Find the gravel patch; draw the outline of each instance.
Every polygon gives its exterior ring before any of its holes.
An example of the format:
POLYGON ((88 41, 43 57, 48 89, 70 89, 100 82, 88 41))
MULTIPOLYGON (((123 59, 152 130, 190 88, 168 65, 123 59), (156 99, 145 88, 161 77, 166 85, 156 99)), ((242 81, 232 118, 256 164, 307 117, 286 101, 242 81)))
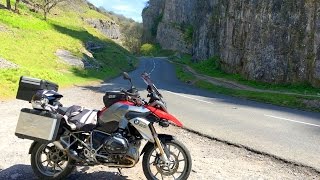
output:
MULTIPOLYGON (((0 57, 0 69, 15 69, 19 67, 19 66, 15 64, 0 57)), ((0 32, 1 30, 1 25, 0 27, 0 32)))
MULTIPOLYGON (((251 152, 245 149, 224 144, 224 143, 212 140, 179 128, 172 126, 168 128, 155 127, 160 132, 175 135, 177 139, 184 143, 189 150, 193 161, 192 171, 189 179, 283 179, 320 179, 320 174, 312 169, 285 163, 273 158, 251 152)), ((30 164, 30 156, 28 152, 31 141, 19 139, 14 135, 15 128, 21 107, 30 107, 29 103, 17 100, 10 101, 0 101, 0 114, 1 118, 0 135, 1 150, 0 157, 0 179, 36 179, 32 171, 30 164)), ((145 179, 140 161, 134 168, 122 170, 122 176, 119 174, 117 169, 102 166, 86 167, 80 167, 67 179, 111 179, 145 179)), ((95 91, 99 89, 98 84, 91 87, 74 87, 60 91, 64 96, 61 102, 67 106, 77 104, 88 107, 100 109, 103 105, 102 98, 104 94, 95 91)))

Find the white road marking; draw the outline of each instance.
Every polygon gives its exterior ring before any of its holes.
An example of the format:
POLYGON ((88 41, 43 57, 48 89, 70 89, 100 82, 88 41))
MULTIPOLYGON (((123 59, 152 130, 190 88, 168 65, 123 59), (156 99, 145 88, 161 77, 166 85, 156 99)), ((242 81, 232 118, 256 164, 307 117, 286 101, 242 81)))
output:
POLYGON ((215 103, 203 100, 198 99, 184 95, 176 93, 170 91, 166 91, 166 92, 179 96, 183 97, 197 101, 206 103, 211 104, 215 104, 215 103))
POLYGON ((155 60, 153 58, 153 64, 154 62, 153 67, 153 68, 149 74, 151 75, 151 73, 155 70, 156 66, 155 60))
MULTIPOLYGON (((296 123, 312 126, 316 127, 320 127, 320 125, 309 123, 301 121, 294 120, 286 118, 279 117, 270 115, 264 114, 264 116, 273 118, 282 120, 296 123)), ((172 92, 168 91, 166 91, 166 92, 179 96, 190 99, 197 101, 206 103, 211 104, 215 104, 215 103, 203 100, 198 99, 188 96, 172 92)))
POLYGON ((264 116, 273 118, 282 120, 287 121, 288 121, 301 124, 307 125, 311 126, 320 127, 320 125, 318 125, 310 123, 300 121, 294 120, 289 119, 275 116, 269 115, 264 114, 264 116))
MULTIPOLYGON (((294 120, 289 119, 275 116, 269 115, 264 114, 264 116, 278 119, 291 122, 307 125, 311 126, 320 127, 320 125, 310 123, 294 120)), ((170 91, 166 91, 166 92, 179 96, 190 99, 201 102, 211 104, 215 104, 215 103, 203 100, 202 100, 188 96, 177 93, 172 92, 170 91)), ((154 70, 156 67, 156 65, 154 59, 153 60, 154 66, 150 73, 151 74, 154 70)))

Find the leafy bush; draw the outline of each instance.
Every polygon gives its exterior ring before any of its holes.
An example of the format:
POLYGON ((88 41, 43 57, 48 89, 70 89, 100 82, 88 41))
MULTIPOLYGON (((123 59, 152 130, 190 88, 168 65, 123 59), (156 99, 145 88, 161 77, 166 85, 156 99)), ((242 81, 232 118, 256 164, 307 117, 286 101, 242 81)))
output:
POLYGON ((143 44, 140 49, 141 54, 144 55, 151 56, 156 54, 159 48, 157 45, 146 43, 147 44, 143 44))

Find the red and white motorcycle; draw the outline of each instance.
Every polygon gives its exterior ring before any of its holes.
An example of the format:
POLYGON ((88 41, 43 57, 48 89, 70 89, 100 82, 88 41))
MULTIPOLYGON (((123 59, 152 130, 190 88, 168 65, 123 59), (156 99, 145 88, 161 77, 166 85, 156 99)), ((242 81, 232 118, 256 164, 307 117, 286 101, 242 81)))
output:
POLYGON ((146 73, 142 74, 143 80, 147 83, 148 97, 151 99, 147 102, 141 99, 137 90, 133 87, 131 79, 127 73, 123 73, 124 79, 130 80, 131 86, 130 90, 112 91, 108 91, 103 98, 105 106, 101 111, 86 109, 76 106, 65 108, 58 102, 63 96, 57 92, 58 86, 53 83, 42 80, 24 77, 20 78, 19 91, 16 98, 31 101, 33 109, 22 108, 15 133, 20 138, 29 139, 34 140, 29 151, 31 155, 31 164, 35 174, 42 179, 59 179, 64 178, 70 174, 76 166, 83 166, 104 165, 109 167, 122 168, 130 168, 135 166, 139 160, 139 157, 143 155, 142 165, 144 173, 147 179, 188 179, 191 170, 192 162, 190 154, 187 148, 173 136, 166 134, 158 134, 153 126, 156 123, 163 127, 168 127, 171 123, 181 127, 182 123, 167 111, 166 105, 160 92, 151 81, 150 76, 146 73), (146 140, 147 142, 140 153, 141 140, 146 140))

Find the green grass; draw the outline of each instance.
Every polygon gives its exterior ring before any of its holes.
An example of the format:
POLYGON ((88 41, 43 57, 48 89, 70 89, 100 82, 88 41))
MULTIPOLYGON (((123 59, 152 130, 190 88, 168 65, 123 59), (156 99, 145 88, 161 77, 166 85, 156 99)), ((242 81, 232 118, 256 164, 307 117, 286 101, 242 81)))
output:
MULTIPOLYGON (((55 8, 49 16, 48 21, 44 21, 41 14, 30 12, 26 6, 22 4, 20 6, 20 15, 4 9, 0 9, 0 26, 5 27, 6 31, 0 31, 0 57, 19 65, 19 69, 0 69, 0 98, 9 98, 14 96, 16 92, 20 75, 29 76, 46 79, 57 83, 61 86, 68 86, 74 84, 88 83, 89 81, 100 80, 115 76, 125 70, 132 70, 137 63, 137 59, 126 50, 112 41, 106 38, 94 28, 90 27, 81 20, 81 17, 90 18, 99 18, 108 20, 109 18, 95 11, 90 9, 84 4, 78 7, 83 10, 65 10, 69 8, 64 5, 55 8), (94 70, 88 70, 72 67, 64 63, 54 54, 57 49, 65 49, 80 57, 84 56, 84 44, 88 41, 92 41, 104 46, 104 48, 93 53, 94 57, 102 64, 103 69, 98 71, 94 70)), ((4 4, 3 0, 0 3, 4 4)))
POLYGON ((195 78, 192 74, 184 71, 182 65, 176 64, 176 72, 179 79, 184 82, 190 81, 194 81, 194 86, 211 91, 217 93, 249 100, 253 100, 259 102, 268 103, 281 106, 316 112, 320 112, 319 107, 308 106, 304 101, 315 100, 320 101, 320 96, 319 98, 313 97, 307 97, 296 95, 290 95, 275 93, 267 93, 255 92, 243 90, 238 90, 227 88, 220 86, 214 85, 208 82, 200 80, 195 81, 195 78))
POLYGON ((208 75, 209 76, 223 78, 234 81, 253 87, 260 89, 276 90, 281 91, 297 93, 306 94, 317 94, 319 91, 319 89, 306 85, 301 84, 295 85, 277 85, 245 80, 245 79, 238 75, 227 74, 220 70, 219 65, 214 58, 208 61, 199 63, 191 63, 191 55, 181 55, 183 56, 179 59, 175 57, 170 58, 176 62, 180 62, 176 64, 176 73, 179 79, 184 82, 194 82, 194 86, 211 91, 217 93, 236 97, 266 103, 293 108, 310 111, 320 112, 320 108, 305 102, 312 101, 320 101, 320 97, 308 97, 301 95, 291 95, 276 93, 268 93, 256 92, 244 90, 238 90, 227 88, 220 86, 214 85, 206 81, 198 80, 190 73, 184 70, 182 64, 189 65, 199 73, 208 75))
POLYGON ((181 81, 186 82, 190 82, 196 79, 192 74, 185 72, 182 66, 178 64, 174 67, 176 68, 176 72, 177 76, 181 81))
POLYGON ((209 76, 218 78, 222 78, 240 83, 241 84, 249 86, 254 88, 268 90, 272 90, 286 92, 303 94, 308 95, 317 95, 320 93, 320 89, 318 88, 313 87, 309 84, 305 83, 291 84, 273 84, 255 81, 245 79, 244 77, 238 74, 229 74, 222 71, 220 66, 220 62, 219 58, 215 57, 212 58, 205 61, 200 61, 202 62, 195 63, 191 61, 191 56, 189 55, 183 55, 181 59, 173 58, 174 61, 180 63, 185 64, 191 67, 197 72, 201 74, 204 74, 209 76))
POLYGON ((308 106, 304 101, 313 100, 315 100, 320 101, 320 98, 311 97, 307 97, 296 95, 290 95, 274 93, 267 93, 255 92, 243 90, 236 90, 214 85, 210 83, 203 81, 197 81, 194 85, 200 88, 206 89, 213 92, 222 94, 241 98, 266 103, 287 107, 316 112, 320 112, 320 111, 319 107, 308 106))

